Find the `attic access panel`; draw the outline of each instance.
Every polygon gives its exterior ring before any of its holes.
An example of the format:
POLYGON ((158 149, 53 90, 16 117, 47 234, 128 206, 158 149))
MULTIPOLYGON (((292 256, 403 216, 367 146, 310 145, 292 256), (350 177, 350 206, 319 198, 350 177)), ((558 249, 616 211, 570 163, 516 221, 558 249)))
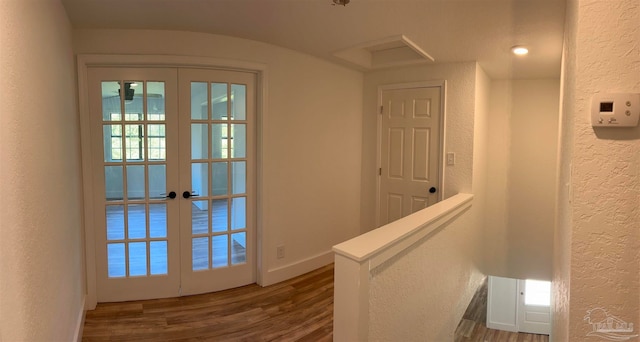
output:
POLYGON ((426 63, 431 63, 436 60, 432 57, 416 44, 403 35, 399 35, 368 42, 346 49, 335 52, 334 56, 365 69, 375 69, 406 65, 426 63))

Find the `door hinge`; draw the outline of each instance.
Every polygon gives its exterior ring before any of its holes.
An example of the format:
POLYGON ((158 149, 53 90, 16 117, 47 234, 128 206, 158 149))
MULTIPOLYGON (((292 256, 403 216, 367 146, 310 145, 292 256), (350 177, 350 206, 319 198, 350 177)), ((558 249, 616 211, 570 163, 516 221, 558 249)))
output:
POLYGON ((379 174, 381 177, 382 173, 382 168, 379 168, 379 174))
POLYGON ((379 112, 379 114, 383 114, 383 106, 381 105, 379 109, 380 109, 379 112))

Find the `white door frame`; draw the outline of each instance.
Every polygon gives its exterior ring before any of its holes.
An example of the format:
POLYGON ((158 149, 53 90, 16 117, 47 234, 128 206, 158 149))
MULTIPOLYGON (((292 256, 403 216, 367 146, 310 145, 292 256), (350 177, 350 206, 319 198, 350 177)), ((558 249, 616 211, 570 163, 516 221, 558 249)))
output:
POLYGON ((439 144, 440 144, 438 160, 439 161, 438 170, 438 182, 437 201, 441 201, 444 191, 444 168, 445 162, 444 158, 445 142, 446 102, 446 80, 435 80, 433 81, 427 81, 406 83, 392 84, 378 86, 378 97, 376 110, 377 122, 377 142, 376 165, 376 208, 375 212, 376 216, 376 227, 380 227, 380 197, 381 177, 378 171, 381 167, 382 163, 382 113, 380 109, 382 108, 382 92, 389 90, 397 90, 419 88, 423 88, 440 87, 440 109, 441 117, 439 130, 440 138, 439 144))
POLYGON ((208 69, 218 69, 249 72, 256 74, 256 118, 256 179, 257 185, 256 204, 256 267, 257 283, 261 284, 266 271, 262 266, 267 257, 266 253, 263 225, 265 219, 261 204, 265 189, 262 179, 262 164, 265 142, 263 138, 262 129, 267 112, 266 96, 267 92, 267 69, 266 64, 205 57, 158 55, 113 55, 79 54, 77 58, 78 98, 81 135, 81 153, 82 159, 84 215, 83 219, 84 233, 84 262, 86 289, 85 310, 94 310, 97 304, 95 238, 93 223, 95 218, 93 203, 94 194, 91 149, 91 125, 88 94, 88 68, 93 67, 194 67, 208 69))

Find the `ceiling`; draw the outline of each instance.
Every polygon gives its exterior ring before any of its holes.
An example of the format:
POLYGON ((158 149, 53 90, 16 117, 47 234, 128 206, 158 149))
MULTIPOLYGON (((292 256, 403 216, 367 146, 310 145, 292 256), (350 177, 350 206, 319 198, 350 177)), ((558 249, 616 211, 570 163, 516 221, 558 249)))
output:
POLYGON ((403 35, 435 59, 435 63, 477 61, 493 79, 559 78, 563 35, 565 0, 353 0, 346 6, 333 6, 331 0, 62 0, 74 28, 109 28, 181 30, 220 34, 266 42, 306 53, 335 62, 358 68, 335 56, 335 52, 387 37, 403 35), (513 45, 526 45, 531 52, 526 57, 516 57, 509 52, 513 45))

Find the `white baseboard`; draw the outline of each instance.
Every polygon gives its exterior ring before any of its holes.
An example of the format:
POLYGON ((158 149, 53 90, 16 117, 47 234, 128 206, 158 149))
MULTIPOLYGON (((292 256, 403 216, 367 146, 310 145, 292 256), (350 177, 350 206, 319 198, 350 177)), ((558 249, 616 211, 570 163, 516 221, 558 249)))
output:
POLYGON ((267 270, 268 271, 263 274, 262 281, 259 285, 263 286, 267 286, 281 282, 299 276, 334 262, 334 254, 332 250, 328 251, 290 264, 267 270))
POLYGON ((493 322, 487 321, 486 326, 487 324, 487 328, 496 330, 500 330, 512 332, 518 332, 518 328, 517 325, 508 324, 493 322))
POLYGON ((75 326, 73 341, 77 342, 82 340, 83 329, 85 317, 86 310, 85 309, 86 295, 83 295, 83 296, 79 310, 78 316, 76 322, 76 328, 75 326))

